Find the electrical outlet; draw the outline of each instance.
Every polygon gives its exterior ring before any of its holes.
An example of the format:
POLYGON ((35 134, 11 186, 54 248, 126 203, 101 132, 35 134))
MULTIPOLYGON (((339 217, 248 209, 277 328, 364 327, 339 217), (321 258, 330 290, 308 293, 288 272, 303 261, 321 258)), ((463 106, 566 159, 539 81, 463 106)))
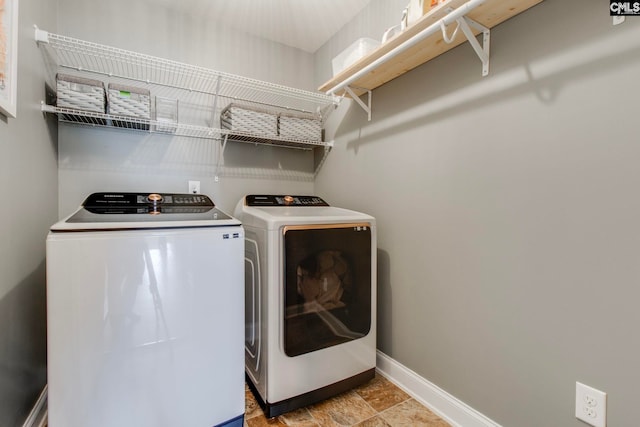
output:
POLYGON ((188 184, 188 192, 192 194, 199 194, 200 192, 200 181, 189 181, 188 184))
POLYGON ((575 417, 595 427, 606 427, 606 406, 607 394, 591 387, 576 381, 575 417))

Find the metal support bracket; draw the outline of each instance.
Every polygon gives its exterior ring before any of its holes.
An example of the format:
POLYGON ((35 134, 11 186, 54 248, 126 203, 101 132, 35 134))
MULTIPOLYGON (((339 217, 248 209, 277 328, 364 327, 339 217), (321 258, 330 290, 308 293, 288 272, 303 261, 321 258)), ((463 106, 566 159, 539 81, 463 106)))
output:
MULTIPOLYGON (((317 162, 313 175, 313 177, 315 180, 319 172, 327 158, 329 153, 331 150, 333 146, 333 141, 331 141, 329 145, 323 147, 322 150, 322 155, 321 159, 317 162)), ((314 151, 314 158, 315 156, 315 149, 314 151)))
POLYGON ((457 26, 452 35, 448 36, 446 33, 446 26, 441 22, 441 29, 444 41, 447 43, 452 43, 459 29, 461 29, 482 63, 482 75, 486 77, 489 73, 490 43, 490 29, 471 19, 466 16, 461 16, 455 20, 457 26), (482 32, 482 46, 478 41, 472 31, 471 26, 482 32))
POLYGON ((474 50, 483 64, 482 73, 483 76, 487 76, 489 73, 490 47, 490 29, 465 16, 462 18, 458 18, 462 21, 460 25, 463 31, 474 50), (479 43, 470 28, 469 24, 482 32, 482 47, 479 43))
POLYGON ((222 142, 221 157, 224 153, 224 151, 225 151, 229 136, 228 134, 225 134, 223 138, 222 142))
POLYGON ((225 151, 229 136, 228 134, 224 134, 224 135, 221 139, 221 146, 219 150, 218 151, 214 175, 214 180, 216 183, 219 182, 220 178, 220 170, 222 159, 223 156, 225 151))
POLYGON ((36 26, 38 25, 34 25, 35 34, 35 38, 36 42, 49 43, 48 35, 48 31, 41 30, 36 26))
POLYGON ((216 87, 213 106, 210 122, 210 127, 214 128, 216 125, 215 120, 217 116, 218 101, 220 90, 222 76, 220 74, 216 79, 216 87))
POLYGON ((372 94, 371 90, 367 90, 368 98, 366 105, 363 100, 353 92, 350 86, 345 86, 344 89, 350 96, 353 100, 357 102, 363 110, 367 113, 368 117, 368 121, 371 121, 371 110, 372 98, 372 94))

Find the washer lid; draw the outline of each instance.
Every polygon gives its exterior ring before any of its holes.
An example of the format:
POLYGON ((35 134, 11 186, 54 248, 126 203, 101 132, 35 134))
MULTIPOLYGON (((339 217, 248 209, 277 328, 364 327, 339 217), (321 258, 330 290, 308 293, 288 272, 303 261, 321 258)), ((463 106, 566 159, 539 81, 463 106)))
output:
POLYGON ((239 221, 231 217, 215 207, 214 203, 208 196, 200 194, 147 193, 92 193, 82 204, 76 212, 64 220, 52 226, 51 231, 93 230, 107 229, 163 228, 192 227, 234 225, 240 225, 239 221))

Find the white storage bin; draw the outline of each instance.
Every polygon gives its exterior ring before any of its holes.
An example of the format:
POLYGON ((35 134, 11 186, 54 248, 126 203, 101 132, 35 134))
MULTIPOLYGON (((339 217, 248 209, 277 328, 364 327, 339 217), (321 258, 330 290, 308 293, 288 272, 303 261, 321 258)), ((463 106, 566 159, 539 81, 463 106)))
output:
POLYGON ((347 48, 335 57, 334 57, 332 61, 333 75, 336 75, 373 51, 380 46, 380 42, 370 38, 360 38, 347 48))
MULTIPOLYGON (((143 119, 150 119, 150 90, 136 87, 110 83, 107 90, 108 96, 108 113, 114 115, 120 115, 143 119)), ((141 123, 130 123, 123 121, 113 120, 114 126, 126 127, 136 129, 148 130, 150 125, 141 123)))
POLYGON ((322 137, 322 126, 320 120, 309 116, 289 114, 281 114, 279 117, 279 133, 280 137, 284 138, 300 140, 321 141, 322 137))
POLYGON ((242 134, 252 134, 244 136, 278 137, 278 119, 277 115, 271 113, 260 109, 237 105, 232 103, 227 106, 222 112, 220 118, 221 128, 227 129, 238 132, 242 134))
POLYGON ((155 113, 156 119, 155 132, 175 133, 177 128, 178 118, 178 99, 159 97, 156 96, 155 101, 155 113))

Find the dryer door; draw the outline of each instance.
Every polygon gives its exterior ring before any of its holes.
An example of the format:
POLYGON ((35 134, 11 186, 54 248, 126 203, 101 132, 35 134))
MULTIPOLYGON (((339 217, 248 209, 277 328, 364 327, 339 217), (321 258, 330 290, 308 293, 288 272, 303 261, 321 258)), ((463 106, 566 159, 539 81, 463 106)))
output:
POLYGON ((364 337, 370 330, 372 309, 371 305, 372 287, 371 267, 372 259, 372 237, 370 223, 336 224, 293 226, 284 227, 284 317, 284 348, 287 355, 293 357, 364 337))
POLYGON ((246 368, 253 373, 258 372, 260 365, 261 333, 261 311, 262 306, 261 291, 261 279, 258 244, 256 240, 250 238, 251 233, 247 231, 245 242, 245 350, 246 368))

